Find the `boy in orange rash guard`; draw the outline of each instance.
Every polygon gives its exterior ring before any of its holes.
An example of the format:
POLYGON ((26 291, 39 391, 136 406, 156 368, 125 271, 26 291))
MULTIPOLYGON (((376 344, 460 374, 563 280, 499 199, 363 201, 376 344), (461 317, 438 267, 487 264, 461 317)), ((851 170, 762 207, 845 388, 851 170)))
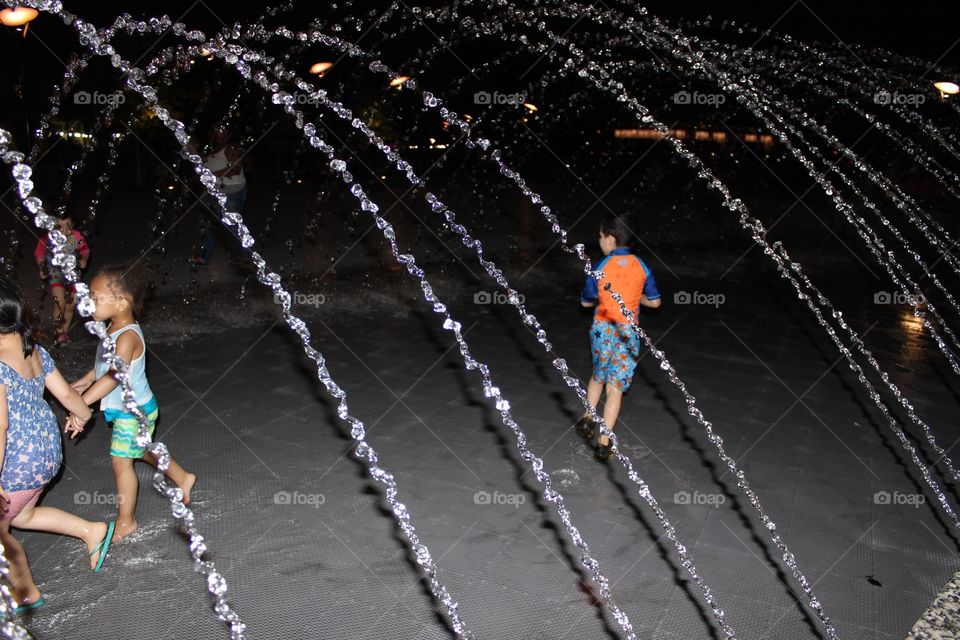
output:
MULTIPOLYGON (((580 300, 582 307, 596 307, 590 333, 593 372, 588 386, 587 400, 595 412, 602 396, 606 392, 603 418, 608 428, 613 430, 619 415, 623 393, 629 389, 640 352, 639 338, 610 292, 599 286, 596 278, 588 275, 580 300)), ((629 250, 630 230, 623 220, 613 215, 603 217, 599 231, 599 243, 605 257, 595 269, 604 272, 604 287, 609 282, 611 290, 619 294, 626 308, 632 312, 636 321, 639 306, 658 308, 661 304, 661 297, 650 268, 629 250)), ((574 425, 579 434, 592 440, 595 428, 588 412, 574 425)), ((601 460, 607 460, 612 452, 611 440, 600 434, 596 456, 601 460)))

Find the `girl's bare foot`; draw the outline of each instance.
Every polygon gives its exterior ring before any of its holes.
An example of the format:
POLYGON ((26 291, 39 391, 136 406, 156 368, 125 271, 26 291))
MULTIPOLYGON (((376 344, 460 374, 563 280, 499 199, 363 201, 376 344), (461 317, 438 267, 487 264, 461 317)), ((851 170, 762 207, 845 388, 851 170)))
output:
POLYGON ((35 584, 31 587, 21 591, 18 589, 14 588, 14 595, 17 606, 20 606, 32 604, 38 601, 43 596, 35 584))
POLYGON ((87 548, 90 562, 90 568, 94 569, 99 560, 102 549, 99 553, 94 551, 103 541, 106 536, 109 526, 105 523, 95 523, 89 530, 86 536, 83 538, 87 548))
POLYGON ((190 498, 191 491, 196 482, 197 478, 195 474, 188 474, 185 482, 180 488, 183 493, 183 505, 189 505, 191 501, 191 496, 190 498))
POLYGON ((126 521, 122 521, 118 519, 116 523, 114 535, 111 541, 115 542, 134 533, 138 530, 138 523, 134 520, 126 521))

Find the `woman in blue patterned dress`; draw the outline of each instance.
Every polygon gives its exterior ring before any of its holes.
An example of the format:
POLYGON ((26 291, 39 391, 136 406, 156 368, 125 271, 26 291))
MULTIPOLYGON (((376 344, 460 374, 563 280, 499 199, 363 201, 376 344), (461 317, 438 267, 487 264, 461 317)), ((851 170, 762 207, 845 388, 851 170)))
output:
MULTIPOLYGON (((99 572, 107 553, 113 533, 113 523, 91 522, 56 508, 36 505, 44 488, 58 474, 62 460, 62 442, 56 418, 43 396, 45 388, 68 410, 85 423, 92 413, 80 396, 66 382, 47 351, 33 343, 20 287, 10 279, 0 277, 0 536, 10 567, 10 578, 16 603, 15 614, 33 610, 44 604, 44 599, 33 579, 24 549, 11 533, 11 527, 69 535, 84 540, 90 555, 90 567, 99 572)), ((72 439, 83 427, 67 425, 72 439)))

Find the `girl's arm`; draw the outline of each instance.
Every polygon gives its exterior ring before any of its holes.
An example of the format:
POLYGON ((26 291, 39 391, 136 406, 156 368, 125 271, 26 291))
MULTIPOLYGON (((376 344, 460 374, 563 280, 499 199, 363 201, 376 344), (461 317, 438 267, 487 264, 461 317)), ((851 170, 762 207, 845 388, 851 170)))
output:
POLYGON ((72 383, 70 385, 75 391, 82 394, 92 385, 95 380, 95 369, 91 368, 85 375, 72 383))
POLYGON ((113 369, 93 383, 82 395, 83 402, 88 405, 92 404, 100 400, 116 388, 120 384, 113 375, 113 369))
MULTIPOLYGON (((6 389, 6 385, 0 384, 0 475, 2 472, 4 463, 8 424, 8 409, 6 389)), ((6 510, 6 504, 9 503, 9 498, 4 488, 0 485, 0 502, 6 510)))
POLYGON ((46 238, 45 236, 39 240, 34 252, 35 261, 42 280, 46 278, 45 270, 46 262, 46 238))
MULTIPOLYGON (((114 370, 112 370, 98 379, 82 394, 83 401, 89 405, 100 400, 116 388, 119 384, 114 375, 114 370)), ((116 355, 122 359, 129 367, 135 356, 135 350, 139 343, 139 338, 135 332, 128 331, 119 336, 116 343, 116 355)))
POLYGON ((70 413, 64 425, 64 431, 70 434, 70 439, 74 438, 82 432, 84 426, 92 416, 92 412, 80 395, 73 387, 66 382, 59 370, 55 369, 52 373, 48 374, 45 379, 45 386, 70 413))
POLYGON ((92 411, 77 391, 68 384, 57 368, 45 377, 45 386, 67 411, 81 419, 85 424, 92 416, 92 411))
POLYGON ((74 230, 75 237, 77 238, 77 251, 79 255, 78 263, 81 270, 85 269, 89 260, 90 252, 89 246, 84 237, 78 230, 74 230))

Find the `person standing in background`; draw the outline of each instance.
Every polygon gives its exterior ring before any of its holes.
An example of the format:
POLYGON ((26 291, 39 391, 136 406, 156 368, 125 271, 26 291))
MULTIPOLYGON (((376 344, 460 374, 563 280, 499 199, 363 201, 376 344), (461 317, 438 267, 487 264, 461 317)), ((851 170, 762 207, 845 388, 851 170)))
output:
MULTIPOLYGON (((205 159, 204 166, 218 177, 218 186, 227 197, 225 211, 242 213, 247 193, 246 177, 243 170, 242 153, 230 140, 230 131, 223 126, 214 132, 213 149, 205 159)), ((218 221, 208 219, 203 226, 200 254, 193 260, 196 265, 208 265, 212 258, 218 221)))

